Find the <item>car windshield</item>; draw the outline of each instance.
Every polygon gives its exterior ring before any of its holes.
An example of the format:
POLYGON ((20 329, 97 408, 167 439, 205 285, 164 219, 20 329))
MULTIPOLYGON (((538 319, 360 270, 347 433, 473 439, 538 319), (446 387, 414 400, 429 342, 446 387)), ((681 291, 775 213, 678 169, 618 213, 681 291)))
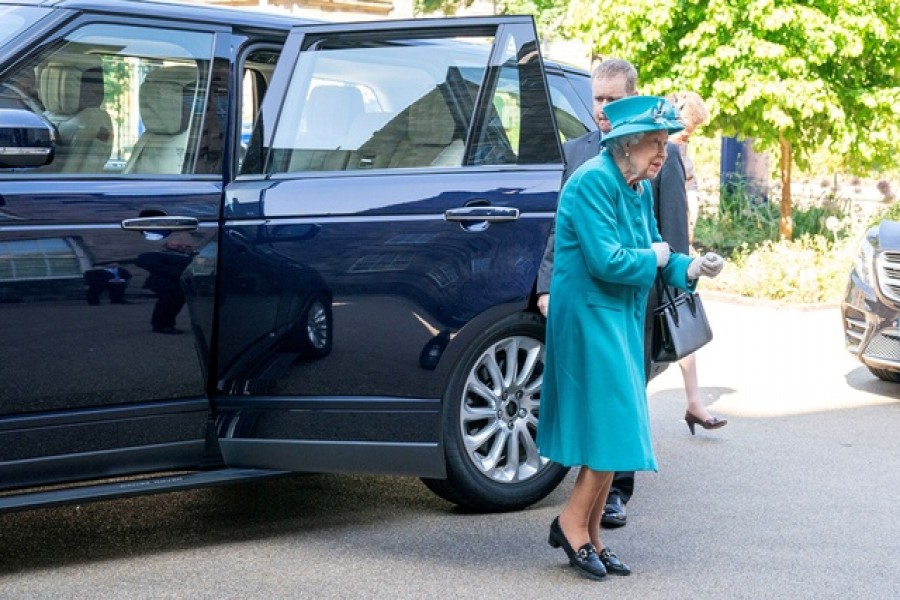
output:
POLYGON ((2 46, 29 26, 42 18, 49 13, 49 9, 36 7, 10 6, 5 7, 0 6, 0 46, 2 46))

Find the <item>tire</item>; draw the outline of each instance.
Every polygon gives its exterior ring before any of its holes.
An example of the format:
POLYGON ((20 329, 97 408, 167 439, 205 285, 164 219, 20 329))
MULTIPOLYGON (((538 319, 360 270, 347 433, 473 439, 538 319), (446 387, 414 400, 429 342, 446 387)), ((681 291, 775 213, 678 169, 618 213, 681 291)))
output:
POLYGON ((887 382, 900 383, 900 372, 887 370, 883 369, 879 369, 867 366, 868 370, 875 376, 879 379, 887 382))
POLYGON ((552 492, 567 474, 568 469, 539 456, 535 442, 538 423, 544 360, 544 321, 534 313, 520 313, 507 318, 491 327, 475 340, 456 365, 443 399, 443 435, 447 479, 422 479, 426 486, 440 497, 468 509, 480 512, 494 512, 520 510, 542 499, 552 492), (507 359, 513 351, 516 356, 514 362, 507 359))
POLYGON ((304 308, 298 320, 294 337, 300 354, 305 358, 314 360, 327 356, 332 351, 333 337, 333 319, 331 301, 327 296, 319 294, 312 297, 304 308))

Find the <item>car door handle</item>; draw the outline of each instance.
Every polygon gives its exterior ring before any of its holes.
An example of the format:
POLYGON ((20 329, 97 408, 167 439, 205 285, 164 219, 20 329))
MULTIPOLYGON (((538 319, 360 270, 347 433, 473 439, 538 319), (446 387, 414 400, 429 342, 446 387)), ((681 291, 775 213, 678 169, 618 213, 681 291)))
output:
POLYGON ((199 225, 198 220, 192 217, 176 216, 153 216, 151 217, 144 217, 122 220, 121 225, 122 229, 130 231, 145 231, 149 230, 164 231, 193 231, 197 229, 199 225))
POLYGON ((519 218, 519 211, 517 208, 486 206, 471 206, 467 207, 446 210, 444 214, 445 220, 456 222, 495 222, 514 221, 519 218))

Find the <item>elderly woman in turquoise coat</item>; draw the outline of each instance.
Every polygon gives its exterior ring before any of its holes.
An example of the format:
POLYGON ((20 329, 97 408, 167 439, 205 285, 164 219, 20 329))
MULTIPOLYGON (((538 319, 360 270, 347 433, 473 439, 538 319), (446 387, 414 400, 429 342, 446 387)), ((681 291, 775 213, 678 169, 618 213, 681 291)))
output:
POLYGON ((566 466, 581 466, 566 506, 550 527, 549 543, 564 549, 573 567, 595 580, 609 574, 626 575, 631 571, 600 539, 600 522, 614 471, 658 470, 650 433, 644 374, 644 317, 647 298, 659 270, 667 285, 694 291, 699 275, 714 276, 722 269, 723 259, 712 253, 696 259, 672 251, 660 236, 654 216, 652 192, 648 180, 657 174, 665 161, 668 134, 682 130, 677 111, 663 98, 634 95, 609 104, 603 109, 613 126, 602 142, 604 151, 578 168, 563 188, 557 213, 555 259, 551 284, 541 408, 537 442, 542 456, 566 466))

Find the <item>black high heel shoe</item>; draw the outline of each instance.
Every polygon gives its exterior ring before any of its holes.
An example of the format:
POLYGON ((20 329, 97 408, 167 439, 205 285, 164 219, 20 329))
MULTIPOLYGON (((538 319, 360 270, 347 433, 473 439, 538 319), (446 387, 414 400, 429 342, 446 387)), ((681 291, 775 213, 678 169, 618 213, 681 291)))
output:
POLYGON ((695 435, 695 425, 699 425, 704 429, 717 429, 726 425, 728 421, 725 419, 720 419, 716 417, 711 417, 705 421, 700 419, 688 411, 686 411, 684 419, 688 426, 692 435, 695 435))
POLYGON ((570 564, 578 569, 586 576, 596 579, 602 579, 606 577, 607 571, 597 554, 594 546, 589 542, 580 547, 577 551, 572 548, 560 526, 558 517, 551 523, 548 542, 552 548, 562 548, 568 557, 570 564))

